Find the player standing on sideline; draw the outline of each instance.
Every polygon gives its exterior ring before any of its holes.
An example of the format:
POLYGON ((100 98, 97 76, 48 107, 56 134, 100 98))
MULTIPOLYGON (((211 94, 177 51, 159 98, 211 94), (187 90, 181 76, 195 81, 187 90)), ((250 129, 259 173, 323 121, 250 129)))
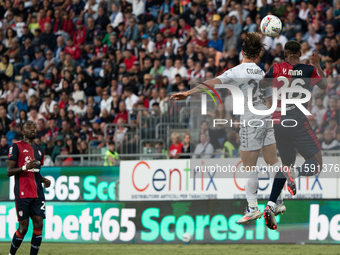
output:
POLYGON ((31 248, 30 255, 34 255, 38 254, 42 238, 43 219, 45 218, 45 199, 43 189, 41 183, 44 183, 47 189, 50 185, 50 181, 42 176, 39 172, 44 161, 44 151, 41 147, 34 143, 34 139, 36 138, 37 130, 36 124, 32 121, 26 121, 22 126, 22 132, 24 139, 15 143, 10 147, 7 165, 7 174, 9 177, 13 175, 15 176, 15 184, 14 189, 17 215, 19 223, 19 227, 13 237, 9 255, 14 255, 20 246, 28 229, 29 223, 29 217, 31 217, 33 224, 33 234, 31 242, 31 248))
MULTIPOLYGON (((240 123, 248 123, 249 120, 257 119, 262 121, 252 122, 252 126, 241 125, 240 133, 240 142, 241 158, 248 175, 246 180, 245 187, 246 195, 248 203, 248 208, 244 215, 237 223, 242 224, 248 223, 261 217, 263 215, 258 208, 257 198, 258 186, 258 170, 256 166, 260 151, 261 150, 266 163, 274 168, 280 168, 281 164, 278 159, 276 153, 276 147, 273 128, 271 123, 266 121, 271 116, 259 116, 252 113, 246 103, 245 108, 245 114, 241 118, 240 123)), ((228 84, 233 85, 241 89, 247 102, 248 94, 248 87, 252 88, 252 95, 254 108, 258 110, 268 110, 266 103, 271 107, 272 101, 272 90, 268 88, 260 91, 259 83, 263 78, 265 73, 255 64, 255 60, 258 58, 263 47, 260 36, 255 33, 248 33, 246 38, 242 44, 242 50, 243 60, 241 64, 227 71, 214 79, 206 81, 203 83, 214 88, 216 84, 228 84)), ((190 95, 203 92, 200 88, 208 87, 204 85, 199 85, 188 91, 174 94, 169 98, 180 100, 184 99, 190 95)), ((276 207, 276 214, 283 213, 286 209, 281 199, 276 207)))
MULTIPOLYGON (((310 126, 307 118, 302 111, 294 105, 287 106, 287 111, 285 116, 281 116, 281 99, 279 94, 277 109, 273 114, 275 137, 283 166, 282 171, 276 173, 269 201, 263 214, 267 226, 272 229, 277 229, 277 224, 274 215, 277 199, 286 181, 289 192, 294 196, 296 193, 295 176, 311 176, 317 174, 320 166, 322 166, 322 162, 321 147, 315 135, 310 126), (296 155, 295 149, 304 157, 305 161, 303 165, 296 168, 292 168, 295 163, 296 155), (285 125, 292 126, 297 123, 296 127, 285 127, 280 124, 282 120, 286 120, 285 125), (295 120, 295 123, 288 121, 290 119, 295 120)), ((278 90, 283 87, 301 87, 310 91, 315 84, 322 89, 327 89, 327 80, 320 66, 320 57, 315 51, 311 58, 312 65, 308 65, 300 64, 301 48, 300 44, 295 41, 290 41, 285 44, 284 53, 286 62, 282 63, 276 64, 269 70, 260 86, 264 88, 271 86, 278 88, 278 90)), ((288 99, 301 98, 303 93, 288 93, 288 99)), ((303 105, 306 108, 308 102, 303 105)))

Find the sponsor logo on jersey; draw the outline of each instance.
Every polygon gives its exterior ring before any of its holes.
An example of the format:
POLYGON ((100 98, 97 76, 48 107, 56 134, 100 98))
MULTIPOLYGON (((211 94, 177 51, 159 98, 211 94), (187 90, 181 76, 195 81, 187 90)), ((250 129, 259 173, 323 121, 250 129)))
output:
POLYGON ((42 155, 39 149, 38 151, 39 155, 41 156, 42 155))
POLYGON ((31 160, 32 162, 32 158, 30 156, 26 156, 25 159, 25 165, 27 165, 31 160))
POLYGON ((29 151, 25 149, 24 151, 23 149, 23 152, 27 152, 29 151))

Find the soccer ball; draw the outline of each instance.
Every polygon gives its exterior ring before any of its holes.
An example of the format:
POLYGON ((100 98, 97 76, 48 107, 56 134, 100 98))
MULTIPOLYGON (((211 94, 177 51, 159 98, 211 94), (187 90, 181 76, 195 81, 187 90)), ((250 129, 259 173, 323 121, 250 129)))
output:
POLYGON ((262 19, 261 24, 261 30, 263 34, 270 37, 274 37, 281 33, 282 27, 282 25, 281 20, 277 17, 273 15, 268 15, 262 19))
POLYGON ((184 233, 182 237, 182 241, 186 244, 188 244, 191 240, 191 235, 188 233, 184 233))

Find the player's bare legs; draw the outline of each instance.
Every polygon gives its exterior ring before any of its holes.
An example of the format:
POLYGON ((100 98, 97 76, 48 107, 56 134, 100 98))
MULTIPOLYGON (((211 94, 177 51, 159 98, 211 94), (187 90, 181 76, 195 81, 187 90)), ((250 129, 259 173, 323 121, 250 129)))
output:
POLYGON ((31 251, 30 255, 34 255, 38 254, 39 249, 41 244, 42 238, 43 220, 44 219, 40 216, 32 216, 33 226, 33 234, 31 242, 31 251))
POLYGON ((241 219, 237 221, 237 224, 243 224, 248 223, 251 221, 256 220, 262 216, 262 214, 259 210, 257 201, 258 181, 258 172, 256 166, 260 150, 248 151, 241 151, 241 159, 243 163, 243 169, 247 172, 247 176, 245 184, 246 198, 247 198, 248 206, 247 210, 244 215, 241 219))

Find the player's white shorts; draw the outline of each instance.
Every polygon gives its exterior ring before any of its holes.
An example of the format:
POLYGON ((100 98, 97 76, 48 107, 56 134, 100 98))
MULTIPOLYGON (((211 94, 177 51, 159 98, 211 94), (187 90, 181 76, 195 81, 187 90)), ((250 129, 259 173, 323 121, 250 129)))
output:
POLYGON ((264 146, 270 145, 276 143, 274 135, 274 129, 271 122, 264 121, 264 125, 261 126, 262 123, 260 121, 257 127, 252 127, 256 125, 256 123, 252 123, 252 126, 245 126, 241 125, 240 132, 239 131, 240 139, 240 149, 243 151, 252 151, 261 149, 264 146))

